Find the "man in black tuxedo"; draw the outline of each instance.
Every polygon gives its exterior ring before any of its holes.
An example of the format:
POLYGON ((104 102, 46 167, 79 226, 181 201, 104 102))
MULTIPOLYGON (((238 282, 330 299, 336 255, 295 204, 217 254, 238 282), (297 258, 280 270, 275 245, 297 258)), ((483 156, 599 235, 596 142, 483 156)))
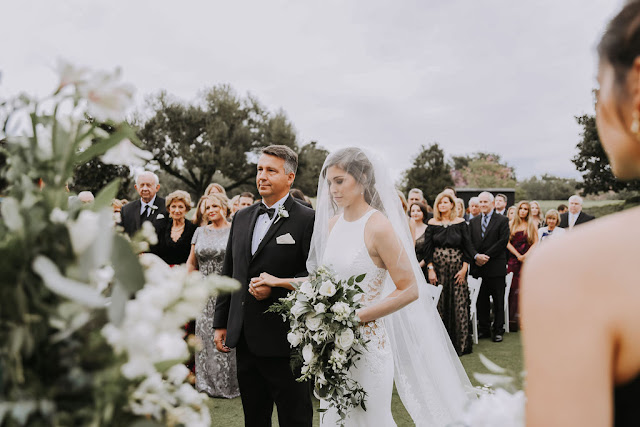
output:
POLYGON ((596 218, 583 212, 582 211, 582 207, 583 201, 581 197, 577 195, 574 195, 569 198, 569 211, 565 213, 561 214, 559 227, 571 230, 577 225, 578 225, 592 220, 596 218))
POLYGON ((509 240, 510 231, 507 217, 496 213, 494 209, 494 196, 488 192, 483 192, 478 196, 481 213, 470 221, 470 231, 472 244, 477 252, 475 260, 471 267, 471 275, 476 278, 483 278, 477 301, 477 310, 480 336, 488 337, 492 334, 493 342, 501 342, 504 334, 504 310, 506 263, 506 253, 505 249, 509 240), (490 295, 493 299, 494 322, 491 328, 490 323, 490 295))
POLYGON ((160 188, 159 179, 156 174, 148 171, 137 174, 135 188, 141 198, 123 206, 121 210, 121 224, 128 235, 133 236, 141 227, 144 221, 150 221, 154 226, 157 233, 167 223, 168 214, 165 204, 165 199, 156 195, 160 188))
POLYGON ((314 211, 295 201, 288 193, 294 180, 297 164, 297 155, 286 146, 271 146, 264 149, 257 165, 257 187, 263 201, 237 212, 231 227, 222 274, 233 277, 241 283, 241 289, 233 294, 218 297, 214 319, 215 341, 218 351, 228 352, 230 348, 236 348, 238 378, 246 426, 270 426, 274 402, 277 405, 279 426, 311 426, 313 414, 309 384, 296 382, 290 366, 291 347, 287 340, 289 325, 280 315, 264 312, 279 298, 285 297, 289 291, 281 287, 255 286, 249 282, 264 273, 282 278, 307 277, 306 264, 314 223, 314 211))
POLYGON ((505 194, 500 193, 495 196, 494 204, 495 202, 495 212, 501 215, 506 216, 507 214, 507 198, 505 194))

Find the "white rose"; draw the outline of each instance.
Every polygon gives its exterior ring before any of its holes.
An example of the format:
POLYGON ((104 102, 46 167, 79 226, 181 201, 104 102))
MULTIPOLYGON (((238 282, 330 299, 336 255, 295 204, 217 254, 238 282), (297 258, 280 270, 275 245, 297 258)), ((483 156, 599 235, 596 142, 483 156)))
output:
POLYGON ((347 303, 341 302, 337 302, 331 307, 331 311, 335 313, 336 315, 341 316, 345 316, 349 313, 351 312, 351 308, 347 303))
POLYGON ((324 296, 330 297, 334 295, 335 294, 337 290, 334 284, 330 281, 326 280, 322 284, 319 290, 319 293, 324 296))
POLYGON ((301 293, 309 297, 313 297, 315 294, 315 292, 312 285, 309 281, 305 281, 300 287, 299 290, 301 293))
POLYGON ((294 318, 298 318, 306 309, 306 308, 303 302, 297 301, 293 306, 291 310, 291 312, 294 316, 294 318))
POLYGON ((337 336, 335 341, 335 345, 339 348, 344 350, 348 350, 352 345, 354 341, 355 335, 351 329, 346 329, 337 336))
POLYGON ((314 304, 314 309, 317 314, 325 313, 326 311, 326 307, 324 303, 319 303, 315 305, 314 304))
POLYGON ((308 329, 312 331, 315 331, 319 329, 322 323, 322 318, 318 316, 315 316, 311 314, 308 314, 306 318, 306 319, 305 323, 308 329))
POLYGON ((292 347, 297 347, 300 343, 302 339, 302 337, 299 333, 295 333, 291 332, 287 334, 287 339, 289 343, 290 343, 292 347))
POLYGON ((303 348, 302 353, 304 361, 306 365, 310 364, 314 358, 314 353, 312 344, 306 344, 303 348))
POLYGON ((51 222, 60 224, 65 222, 68 218, 68 213, 56 207, 51 211, 50 216, 49 218, 51 222))

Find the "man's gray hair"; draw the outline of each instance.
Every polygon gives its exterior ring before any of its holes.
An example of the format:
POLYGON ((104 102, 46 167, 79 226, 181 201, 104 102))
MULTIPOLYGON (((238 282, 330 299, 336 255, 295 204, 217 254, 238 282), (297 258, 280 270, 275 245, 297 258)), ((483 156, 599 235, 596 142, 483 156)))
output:
POLYGON ((473 197, 469 199, 469 205, 474 204, 479 204, 479 197, 473 197))
POLYGON ((484 195, 488 196, 490 202, 494 202, 495 199, 492 193, 486 191, 482 191, 478 196, 478 199, 479 197, 484 195))
POLYGON ((424 199, 424 195, 422 190, 418 188, 411 188, 413 189, 409 190, 408 194, 415 193, 419 194, 422 199, 424 199))
POLYGON ((159 177, 154 173, 150 171, 143 171, 137 175, 135 181, 136 185, 140 184, 139 183, 139 179, 144 176, 148 176, 153 178, 156 186, 159 185, 159 177))
POLYGON ((583 204, 583 199, 578 195, 572 195, 568 200, 568 201, 570 204, 573 200, 581 205, 583 204))
POLYGON ((284 164, 285 174, 296 173, 298 165, 298 155, 290 148, 284 145, 271 145, 262 149, 262 154, 274 156, 282 159, 286 162, 284 164))

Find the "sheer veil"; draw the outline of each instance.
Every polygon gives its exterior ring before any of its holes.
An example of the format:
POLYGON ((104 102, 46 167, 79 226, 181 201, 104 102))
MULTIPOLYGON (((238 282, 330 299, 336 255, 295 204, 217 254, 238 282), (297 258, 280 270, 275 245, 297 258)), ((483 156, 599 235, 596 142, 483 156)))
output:
MULTIPOLYGON (((403 403, 416 425, 433 426, 444 426, 460 419, 465 406, 475 393, 455 351, 438 313, 433 298, 435 287, 427 283, 415 257, 413 241, 409 228, 407 216, 403 210, 397 192, 385 163, 371 152, 358 148, 344 148, 328 156, 322 170, 326 171, 327 165, 337 164, 363 184, 365 198, 370 205, 385 215, 391 224, 404 253, 398 255, 398 261, 410 268, 419 291, 419 299, 383 318, 393 353, 395 384, 403 403), (363 160, 368 165, 366 170, 362 169, 363 160)), ((307 263, 308 271, 312 271, 321 265, 329 234, 329 223, 331 218, 342 212, 332 200, 326 179, 321 172, 319 179, 315 222, 309 257, 307 263)), ((384 289, 385 296, 396 288, 387 272, 384 289)))

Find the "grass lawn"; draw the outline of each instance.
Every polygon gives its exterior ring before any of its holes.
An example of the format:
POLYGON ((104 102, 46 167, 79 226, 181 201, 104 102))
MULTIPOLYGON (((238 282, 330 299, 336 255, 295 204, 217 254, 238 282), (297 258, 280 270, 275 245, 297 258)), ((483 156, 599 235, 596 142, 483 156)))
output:
MULTIPOLYGON (((494 343, 490 340, 480 340, 478 345, 474 345, 473 353, 461 357, 462 364, 474 385, 480 385, 473 379, 473 373, 488 373, 487 369, 481 363, 478 355, 481 353, 497 364, 518 373, 523 370, 522 351, 519 333, 509 333, 504 335, 504 341, 500 343, 494 343)), ((239 427, 244 425, 241 402, 239 397, 235 399, 209 399, 209 405, 214 426, 239 427)), ((398 426, 410 426, 414 425, 404 407, 395 389, 392 400, 392 413, 398 426)), ((314 415, 314 426, 319 425, 319 415, 316 411, 314 415)), ((273 425, 278 426, 276 413, 274 409, 273 425)), ((318 408, 318 401, 314 399, 314 409, 318 408)))

